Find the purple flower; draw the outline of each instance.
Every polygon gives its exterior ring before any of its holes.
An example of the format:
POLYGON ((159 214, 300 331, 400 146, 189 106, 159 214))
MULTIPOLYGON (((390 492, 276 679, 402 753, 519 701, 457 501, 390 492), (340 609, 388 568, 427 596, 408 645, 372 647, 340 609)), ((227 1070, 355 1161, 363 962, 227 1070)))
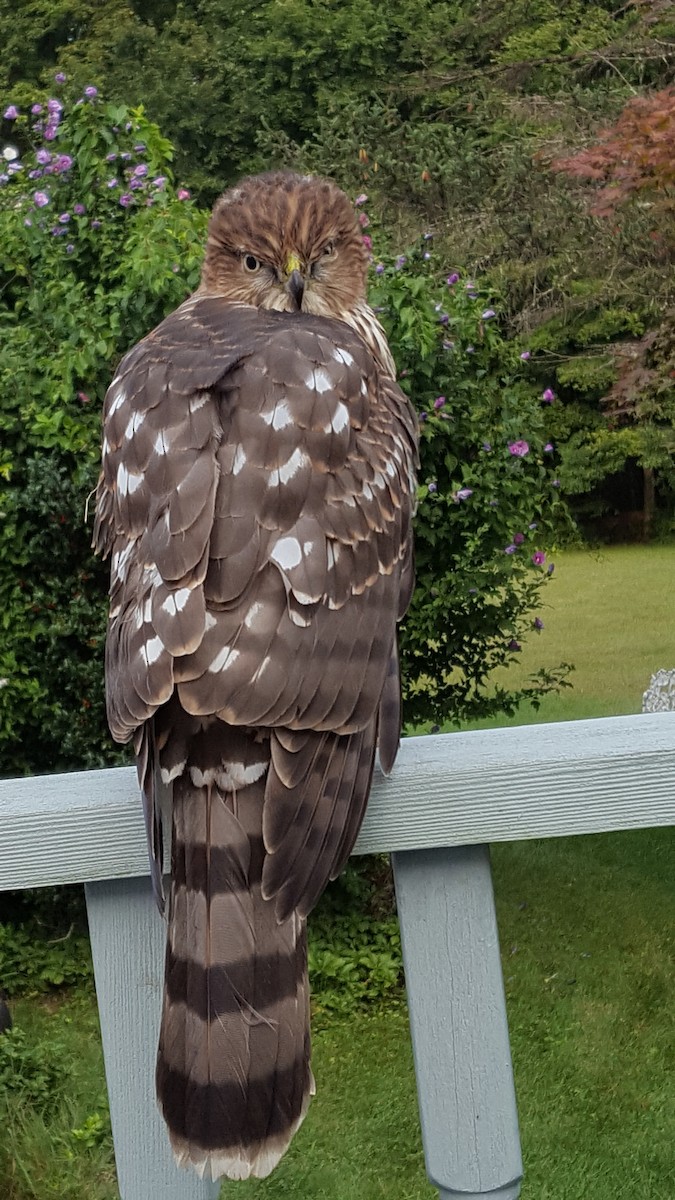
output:
POLYGON ((64 154, 63 155, 59 155, 55 161, 54 166, 55 170, 59 173, 63 173, 71 168, 73 164, 73 160, 71 156, 64 154))
POLYGON ((28 173, 28 177, 31 179, 41 178, 43 174, 43 171, 39 169, 33 169, 28 173))
POLYGON ((115 152, 110 152, 110 153, 106 155, 106 161, 111 162, 115 161, 117 157, 117 153, 115 152))
POLYGON ((70 220, 70 213, 66 212, 59 215, 58 219, 61 224, 67 224, 70 220))
POLYGON ((142 189, 144 185, 142 179, 132 178, 129 183, 129 189, 134 190, 142 189))
POLYGON ((16 120, 19 116, 19 112, 18 108, 14 105, 10 105, 4 112, 4 120, 16 120))
POLYGON ((50 115, 58 120, 62 111, 63 106, 58 99, 50 98, 47 102, 47 109, 50 115))
POLYGON ((529 530, 534 530, 538 527, 538 523, 537 522, 533 522, 528 525, 529 530))
POLYGON ((532 561, 534 565, 541 566, 545 563, 546 558, 546 554, 542 551, 535 551, 532 556, 532 561))
POLYGON ((419 419, 420 423, 422 423, 426 421, 428 416, 427 412, 425 411, 424 411, 419 413, 419 419))
POLYGON ((130 206, 133 202, 133 197, 130 193, 125 193, 120 197, 119 201, 120 205, 126 208, 130 206))
POLYGON ((364 245, 369 252, 373 251, 372 250, 372 239, 366 234, 362 235, 362 240, 364 245))
POLYGON ((496 315, 495 310, 489 308, 484 310, 481 316, 481 320, 488 320, 492 318, 496 315))
POLYGON ((137 153, 143 153, 146 149, 146 143, 139 142, 134 145, 134 151, 137 153))
POLYGON ((159 189, 163 189, 166 183, 166 176, 159 176, 152 180, 153 185, 159 189))
POLYGON ((442 344, 442 348, 447 351, 452 351, 455 347, 455 343, 450 340, 444 340, 442 344))
POLYGON ((521 646, 519 642, 515 639, 511 639, 508 644, 508 649, 512 652, 518 652, 521 650, 521 646))
POLYGON ((118 181, 116 177, 114 177, 107 181, 106 186, 110 189, 114 188, 114 187, 118 186, 118 181))
POLYGON ((552 486, 556 488, 560 487, 560 480, 556 479, 552 481, 552 486))
POLYGON ((552 563, 548 565, 547 573, 549 576, 553 575, 555 569, 555 565, 552 563))
POLYGON ((85 214, 86 210, 85 205, 78 203, 73 206, 73 211, 75 215, 80 216, 85 214))
POLYGON ((426 241, 432 240, 434 236, 433 232, 428 231, 430 232, 425 232, 423 235, 423 240, 426 241))
POLYGON ((41 208, 45 206, 49 203, 49 198, 48 194, 42 191, 36 191, 33 196, 34 202, 36 207, 41 208))
POLYGON ((69 254, 73 253, 74 249, 74 245, 72 244, 67 244, 66 247, 66 252, 69 254))
POLYGON ((32 220, 28 217, 27 216, 24 220, 24 225, 29 227, 32 226, 32 220))
POLYGON ((367 194, 362 193, 354 200, 354 205, 357 207, 362 205, 367 202, 368 198, 367 194))
POLYGON ((468 499, 473 493, 473 489, 466 487, 460 489, 455 493, 455 497, 458 501, 462 501, 468 499))
POLYGON ((465 285, 466 291, 471 292, 475 291, 476 286, 474 282, 472 281, 467 281, 465 285))
POLYGON ((369 218, 365 212, 360 212, 358 219, 359 223, 362 228, 367 228, 370 224, 369 218))
POLYGON ((146 164, 142 163, 136 166, 133 171, 133 175, 137 177, 145 177, 148 173, 148 168, 146 164))
POLYGON ((428 486, 428 492, 431 493, 435 493, 437 490, 437 483, 433 482, 431 482, 428 486))
POLYGON ((66 82, 66 75, 62 72, 57 72, 54 78, 56 82, 60 84, 66 82))
POLYGON ((43 106, 37 103, 32 106, 30 111, 34 115, 39 115, 43 110, 43 106))
POLYGON ((513 541, 516 545, 520 545, 524 543, 525 539, 524 535, 520 531, 514 535, 513 541))
POLYGON ((188 189, 183 188, 179 188, 177 192, 177 198, 180 202, 189 199, 190 199, 190 193, 188 189))
POLYGON ((95 230, 98 230, 101 226, 101 221, 96 219, 91 221, 91 228, 95 230))
POLYGON ((544 623, 542 619, 538 617, 536 617, 533 622, 534 628, 539 631, 544 628, 544 623))
POLYGON ((546 403, 553 403, 555 400, 555 394, 551 388, 547 388, 542 394, 542 400, 546 403))
POLYGON ((430 252, 424 252, 423 257, 424 260, 430 260, 432 256, 430 252))
POLYGON ((36 160, 40 165, 45 165, 51 161, 52 155, 48 150, 44 149, 39 149, 36 153, 36 160))
POLYGON ((472 345, 468 345, 466 348, 466 353, 470 354, 475 352, 475 347, 472 345))
MULTIPOLYGON (((516 545, 512 543, 504 549, 504 553, 509 555, 514 554, 517 550, 516 545)), ((491 502, 493 506, 496 506, 496 502, 491 502)))
POLYGON ((511 455, 522 458, 529 453, 529 445, 527 441, 523 440, 518 440, 508 444, 508 448, 511 455))
POLYGON ((396 269, 402 268, 406 262, 406 255, 399 255, 396 259, 394 264, 396 269))
POLYGON ((130 159, 131 157, 131 153, 127 151, 120 153, 120 155, 121 159, 126 161, 130 159))
POLYGON ((547 453, 553 452, 554 448, 552 443, 548 442, 544 447, 544 452, 549 452, 547 453))
POLYGON ((95 98, 98 94, 98 90, 94 85, 89 85, 84 88, 84 95, 89 99, 95 98))
POLYGON ((460 278, 459 274, 456 272, 454 272, 448 276, 446 281, 448 286, 452 286, 458 282, 460 278))
POLYGON ((487 452, 491 451, 491 444, 488 442, 484 442, 482 445, 482 449, 487 452))
POLYGON ((438 319, 441 325, 447 325, 449 321, 449 316, 445 313, 441 313, 438 319))
POLYGON ((446 396, 438 396, 434 401, 433 406, 435 410, 438 410, 444 406, 446 402, 446 396))
POLYGON ((379 275, 383 274, 385 270, 384 264, 380 263, 379 262, 375 268, 375 273, 379 275))
POLYGON ((529 360, 531 356, 531 352, 528 350, 524 351, 520 354, 520 359, 524 361, 525 361, 529 360))
POLYGON ((0 173, 0 184, 3 184, 9 181, 9 175, 5 173, 0 173))
POLYGON ((44 131, 44 139, 51 141, 55 139, 57 131, 57 126, 49 123, 44 131))

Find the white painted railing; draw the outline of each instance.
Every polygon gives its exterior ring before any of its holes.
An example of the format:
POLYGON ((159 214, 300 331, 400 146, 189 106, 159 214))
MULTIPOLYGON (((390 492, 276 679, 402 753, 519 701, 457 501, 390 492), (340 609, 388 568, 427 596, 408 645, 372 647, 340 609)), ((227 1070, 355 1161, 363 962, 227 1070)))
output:
MULTIPOLYGON (((522 1171, 505 1006, 487 843, 665 825, 675 823, 675 713, 652 714, 406 739, 392 779, 377 777, 356 852, 393 851, 393 856, 427 1172, 443 1200, 517 1200, 522 1171)), ((133 768, 0 781, 0 890, 80 881, 85 883, 121 1200, 212 1200, 220 1189, 174 1167, 152 1092, 163 966, 164 929, 150 895, 142 815, 133 768)))

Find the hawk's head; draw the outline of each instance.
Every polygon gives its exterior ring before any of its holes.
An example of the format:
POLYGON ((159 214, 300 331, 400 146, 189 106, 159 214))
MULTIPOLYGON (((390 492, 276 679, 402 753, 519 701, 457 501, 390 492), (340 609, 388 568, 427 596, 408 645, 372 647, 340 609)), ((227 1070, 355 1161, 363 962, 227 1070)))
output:
POLYGON ((216 201, 209 227, 201 290, 267 309, 286 311, 300 310, 320 315, 344 319, 364 298, 367 267, 367 254, 355 213, 346 195, 329 180, 286 172, 275 172, 247 178, 226 192, 216 201))

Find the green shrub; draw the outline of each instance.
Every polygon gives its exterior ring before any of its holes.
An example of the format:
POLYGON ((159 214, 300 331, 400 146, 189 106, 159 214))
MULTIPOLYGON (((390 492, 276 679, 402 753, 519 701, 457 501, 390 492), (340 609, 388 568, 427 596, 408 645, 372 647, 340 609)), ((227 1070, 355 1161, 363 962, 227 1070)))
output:
POLYGON ((72 1070, 65 1046, 56 1038, 42 1038, 34 1042, 22 1028, 14 1027, 0 1037, 0 1113, 4 1104, 20 1099, 22 1103, 41 1111, 52 1109, 56 1101, 66 1093, 72 1070))

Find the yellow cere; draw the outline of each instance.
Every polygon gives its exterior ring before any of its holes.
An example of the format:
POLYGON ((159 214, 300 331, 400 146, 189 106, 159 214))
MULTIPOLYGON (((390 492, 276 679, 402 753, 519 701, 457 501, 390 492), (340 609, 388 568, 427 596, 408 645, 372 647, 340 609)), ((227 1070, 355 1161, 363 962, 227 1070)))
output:
POLYGON ((301 271, 302 269, 302 263, 298 256, 294 254, 290 254, 286 260, 285 269, 288 276, 290 276, 294 270, 301 271))

